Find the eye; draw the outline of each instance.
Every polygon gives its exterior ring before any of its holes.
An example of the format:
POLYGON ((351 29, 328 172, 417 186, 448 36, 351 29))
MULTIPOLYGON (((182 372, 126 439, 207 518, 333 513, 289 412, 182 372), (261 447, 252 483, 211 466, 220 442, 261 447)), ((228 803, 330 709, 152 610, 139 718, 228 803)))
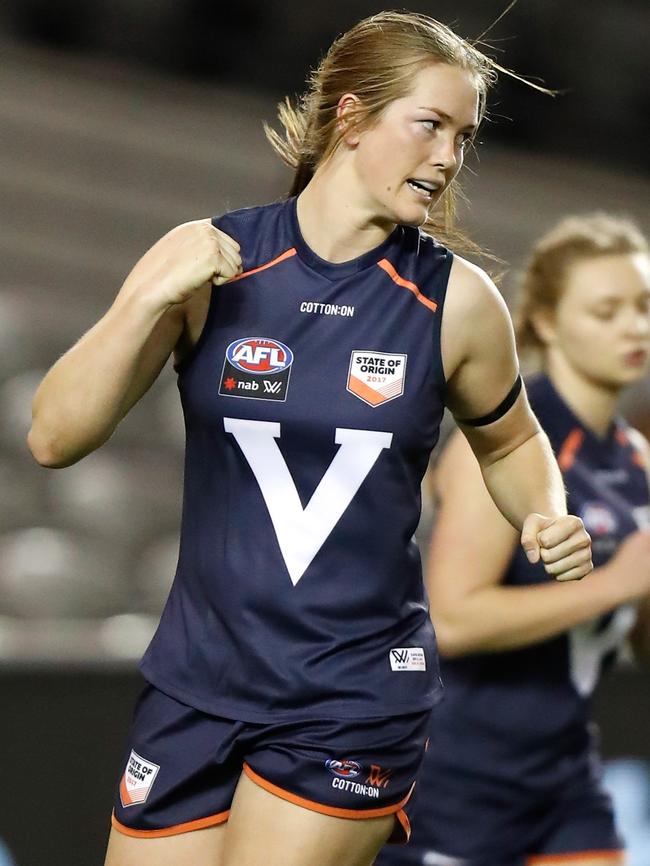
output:
POLYGON ((430 119, 427 119, 419 121, 428 132, 432 132, 439 128, 440 124, 440 120, 430 119))
POLYGON ((614 316, 615 312, 614 308, 599 308, 592 310, 592 315, 597 319, 601 321, 611 321, 614 316))
POLYGON ((473 133, 466 132, 460 134, 457 138, 457 145, 461 150, 466 150, 473 141, 473 133))
POLYGON ((644 314, 650 314, 650 298, 646 297, 642 297, 637 303, 637 307, 640 312, 644 314))

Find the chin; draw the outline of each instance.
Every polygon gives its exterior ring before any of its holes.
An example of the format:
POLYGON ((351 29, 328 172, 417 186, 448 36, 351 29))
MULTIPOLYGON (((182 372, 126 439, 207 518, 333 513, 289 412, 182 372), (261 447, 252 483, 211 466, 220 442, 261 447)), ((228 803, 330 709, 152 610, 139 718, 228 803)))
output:
POLYGON ((414 227, 419 227, 426 221, 429 212, 428 208, 422 206, 413 205, 400 208, 396 217, 396 223, 414 227))

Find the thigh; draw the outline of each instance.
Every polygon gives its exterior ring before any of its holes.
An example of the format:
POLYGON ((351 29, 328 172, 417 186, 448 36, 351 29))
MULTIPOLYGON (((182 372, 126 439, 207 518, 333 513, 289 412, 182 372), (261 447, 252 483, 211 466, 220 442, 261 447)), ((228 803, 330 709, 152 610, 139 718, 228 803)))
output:
POLYGON ((104 866, 187 866, 221 866, 224 837, 227 825, 223 824, 177 835, 147 838, 128 836, 114 828, 111 832, 104 866))
POLYGON ((221 866, 299 866, 370 866, 379 850, 392 832, 395 819, 393 814, 360 820, 335 817, 297 805, 273 794, 243 775, 236 790, 226 831, 221 866))

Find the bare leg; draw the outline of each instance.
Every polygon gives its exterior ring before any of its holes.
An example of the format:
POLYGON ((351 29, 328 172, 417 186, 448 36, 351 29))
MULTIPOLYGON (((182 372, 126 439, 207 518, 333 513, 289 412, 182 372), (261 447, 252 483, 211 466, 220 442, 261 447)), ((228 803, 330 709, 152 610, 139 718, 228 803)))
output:
POLYGON ((228 825, 224 824, 171 836, 148 838, 139 838, 128 836, 112 828, 109 840, 105 866, 220 866, 226 829, 228 825))
POLYGON ((332 817, 292 804, 258 786, 243 774, 236 790, 228 823, 221 866, 308 866, 369 866, 392 831, 395 819, 393 815, 361 820, 332 817))

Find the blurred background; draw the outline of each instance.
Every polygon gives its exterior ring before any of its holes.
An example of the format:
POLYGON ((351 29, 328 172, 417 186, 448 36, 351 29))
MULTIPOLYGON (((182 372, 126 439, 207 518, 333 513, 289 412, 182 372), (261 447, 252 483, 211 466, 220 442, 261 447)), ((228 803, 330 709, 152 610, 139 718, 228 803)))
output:
MULTIPOLYGON (((0 9, 0 193, 2 202, 0 312, 0 765, 0 866, 91 866, 102 862, 114 785, 139 680, 135 666, 154 629, 176 566, 182 478, 183 428, 173 371, 169 368, 101 451, 66 471, 43 470, 31 461, 24 444, 33 392, 45 369, 104 312, 134 262, 160 235, 179 222, 276 199, 285 192, 290 177, 265 142, 261 120, 274 121, 277 100, 302 91, 305 76, 337 34, 362 17, 391 5, 354 0, 307 4, 293 0, 238 0, 230 5, 206 0, 4 0, 0 9)), ((530 243, 563 214, 601 208, 634 217, 646 233, 650 232, 649 164, 650 72, 647 49, 650 15, 648 0, 523 0, 486 37, 501 63, 563 92, 553 99, 503 78, 463 181, 471 204, 463 210, 463 223, 476 239, 508 264, 502 287, 507 300, 530 243)), ((601 688, 596 701, 611 785, 631 847, 630 866, 650 866, 650 693, 647 676, 623 661, 601 688)), ((505 0, 441 0, 407 4, 450 24, 467 38, 479 37, 507 5, 505 0)), ((650 385, 644 382, 625 404, 626 413, 650 434, 650 385)))

